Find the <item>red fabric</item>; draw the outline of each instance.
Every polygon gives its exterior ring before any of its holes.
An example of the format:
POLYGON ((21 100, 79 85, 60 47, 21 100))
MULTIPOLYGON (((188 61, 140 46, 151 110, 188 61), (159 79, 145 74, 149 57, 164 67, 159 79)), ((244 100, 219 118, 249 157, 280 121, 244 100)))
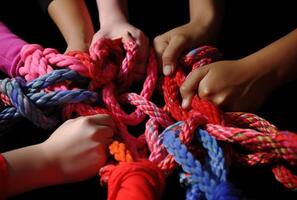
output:
POLYGON ((135 162, 121 162, 120 164, 113 168, 108 181, 108 200, 151 200, 160 199, 161 197, 164 186, 164 176, 160 169, 154 164, 146 160, 143 160, 135 162))
POLYGON ((0 154, 0 200, 4 200, 5 199, 7 184, 8 174, 8 170, 6 161, 4 157, 0 154))

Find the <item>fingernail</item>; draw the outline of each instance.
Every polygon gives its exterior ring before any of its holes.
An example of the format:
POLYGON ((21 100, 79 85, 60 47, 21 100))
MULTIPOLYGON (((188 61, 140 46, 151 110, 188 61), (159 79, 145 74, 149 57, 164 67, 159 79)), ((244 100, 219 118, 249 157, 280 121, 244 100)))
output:
POLYGON ((183 109, 187 108, 188 104, 188 101, 187 100, 183 100, 182 103, 182 108, 185 108, 183 109))
POLYGON ((163 67, 163 72, 165 76, 166 74, 166 76, 171 74, 173 69, 174 68, 170 65, 167 65, 163 67))

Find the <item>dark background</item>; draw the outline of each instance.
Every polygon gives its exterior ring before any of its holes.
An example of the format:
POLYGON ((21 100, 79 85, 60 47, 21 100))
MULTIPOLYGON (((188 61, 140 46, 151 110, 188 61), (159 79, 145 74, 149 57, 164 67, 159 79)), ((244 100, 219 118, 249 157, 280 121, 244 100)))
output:
MULTIPOLYGON (((216 46, 220 49, 226 59, 235 59, 249 54, 292 31, 297 26, 297 19, 296 8, 293 0, 276 1, 260 0, 243 1, 227 0, 225 13, 221 32, 216 46)), ((0 2, 0 18, 11 30, 29 43, 38 43, 45 47, 55 47, 61 52, 65 51, 66 45, 59 31, 46 13, 42 11, 36 1, 24 1, 10 0, 0 2)), ((188 18, 188 0, 155 0, 145 1, 129 0, 130 18, 131 23, 142 30, 151 40, 157 35, 187 22, 188 18)), ((230 170, 230 181, 249 199, 297 199, 297 194, 287 190, 274 179, 271 170, 271 166, 256 168, 248 168, 232 166, 230 170)), ((270 121, 281 129, 297 131, 297 121, 295 114, 297 110, 296 102, 296 83, 292 82, 274 92, 257 114, 270 121)), ((22 194, 10 199, 105 199, 105 189, 100 188, 98 177, 80 183, 68 184, 40 189, 22 194)), ((23 120, 7 130, 0 136, 0 152, 44 141, 50 133, 35 127, 29 121, 23 120)), ((184 190, 180 188, 176 173, 168 179, 163 199, 184 199, 185 195, 184 190)), ((97 8, 94 0, 86 0, 87 4, 90 10, 94 23, 95 31, 99 28, 97 8)))

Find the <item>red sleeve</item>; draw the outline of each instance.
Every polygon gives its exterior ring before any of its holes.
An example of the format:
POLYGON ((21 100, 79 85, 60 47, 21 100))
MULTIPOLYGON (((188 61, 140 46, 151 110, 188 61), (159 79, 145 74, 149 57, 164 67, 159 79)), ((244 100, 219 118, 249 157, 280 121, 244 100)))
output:
POLYGON ((8 172, 7 164, 5 159, 0 153, 0 200, 4 200, 5 199, 5 195, 7 186, 8 172))

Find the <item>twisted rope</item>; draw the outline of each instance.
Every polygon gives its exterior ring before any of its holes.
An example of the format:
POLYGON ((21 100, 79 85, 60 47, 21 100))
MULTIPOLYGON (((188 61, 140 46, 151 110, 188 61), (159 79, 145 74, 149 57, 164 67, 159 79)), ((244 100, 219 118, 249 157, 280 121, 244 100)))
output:
POLYGON ((202 199, 204 194, 206 198, 210 200, 219 199, 240 199, 239 196, 231 186, 231 185, 227 183, 225 162, 222 149, 218 146, 216 140, 212 137, 205 131, 201 130, 202 129, 197 130, 197 136, 198 140, 202 143, 203 147, 207 150, 208 155, 203 168, 199 161, 194 158, 193 154, 188 151, 186 146, 182 144, 178 137, 181 132, 180 130, 182 127, 183 122, 178 122, 164 130, 164 139, 163 143, 166 148, 170 154, 174 156, 175 161, 181 165, 184 171, 188 173, 187 180, 187 184, 191 184, 191 186, 187 192, 187 199, 202 199))
MULTIPOLYGON (((249 151, 248 155, 233 149, 231 159, 249 165, 257 165, 276 163, 272 168, 275 177, 287 187, 293 189, 297 188, 297 177, 282 164, 281 161, 296 166, 297 149, 296 134, 288 132, 281 132, 274 126, 258 116, 247 113, 224 113, 211 103, 196 96, 192 101, 190 110, 181 109, 179 89, 186 76, 182 68, 178 68, 174 76, 164 78, 163 86, 165 106, 160 107, 150 101, 157 82, 157 64, 153 50, 151 50, 146 70, 147 76, 143 83, 143 88, 139 93, 132 91, 134 82, 133 72, 136 66, 135 57, 138 47, 133 39, 122 46, 121 39, 115 40, 103 39, 94 44, 90 49, 90 55, 80 52, 71 52, 66 55, 59 54, 56 50, 48 48, 44 49, 38 45, 29 45, 22 48, 19 74, 22 78, 0 80, 1 106, 0 123, 6 124, 11 118, 15 119, 24 116, 36 124, 46 128, 54 127, 60 122, 50 115, 43 113, 44 110, 51 113, 53 106, 59 107, 63 120, 82 115, 89 115, 103 113, 111 115, 116 123, 117 127, 116 141, 110 148, 111 153, 120 164, 116 165, 112 164, 107 165, 100 170, 101 181, 113 185, 109 180, 118 181, 124 180, 115 178, 115 173, 120 173, 122 178, 130 177, 122 174, 127 173, 134 173, 127 169, 135 164, 135 171, 145 168, 143 180, 150 179, 150 184, 163 189, 163 185, 156 185, 164 179, 163 174, 168 175, 177 165, 173 156, 169 154, 163 144, 165 137, 159 131, 178 121, 184 121, 179 125, 178 138, 172 142, 180 145, 185 153, 188 149, 196 152, 201 150, 200 146, 192 146, 195 130, 200 126, 218 140, 239 144, 249 151), (129 128, 143 123, 146 118, 145 130, 138 133, 131 134, 129 128), (148 158, 151 162, 141 162, 143 158, 148 158), (133 108, 126 110, 127 104, 131 104, 133 108), (154 170, 151 174, 147 169, 154 170)), ((198 198, 203 190, 207 198, 220 199, 211 195, 208 189, 203 188, 203 184, 210 183, 211 187, 215 194, 226 191, 229 187, 224 178, 225 170, 221 164, 223 158, 214 141, 207 143, 206 134, 200 132, 199 136, 203 147, 209 151, 208 169, 212 172, 211 178, 216 177, 216 184, 206 181, 199 184, 196 181, 208 176, 202 173, 200 179, 198 175, 199 170, 195 168, 190 175, 184 174, 186 182, 191 183, 188 189, 187 198, 198 198), (220 180, 223 184, 218 184, 220 180)), ((214 48, 205 46, 193 50, 179 61, 189 72, 219 59, 221 54, 214 48)), ((109 198, 114 198, 118 195, 114 193, 109 195, 109 198)), ((155 199, 158 195, 151 194, 147 195, 155 199)), ((140 194, 139 198, 144 198, 145 194, 140 194)), ((181 161, 188 157, 180 157, 181 161)), ((121 188, 117 184, 115 188, 121 188)))
MULTIPOLYGON (((187 111, 181 108, 179 89, 186 76, 180 67, 174 76, 164 78, 164 97, 168 111, 169 111, 174 119, 185 122, 180 138, 185 145, 189 144, 193 137, 193 130, 199 125, 203 127, 213 136, 218 140, 222 140, 231 143, 238 143, 246 149, 253 152, 243 156, 243 153, 234 151, 232 154, 234 155, 233 160, 250 165, 265 164, 279 162, 282 160, 296 167, 297 151, 297 137, 295 133, 285 133, 280 131, 273 125, 258 116, 248 113, 223 113, 211 103, 206 100, 200 99, 196 94, 191 103, 191 109, 187 111), (201 117, 197 120, 192 118, 201 117)), ((206 57, 209 55, 213 56, 216 60, 218 58, 216 50, 212 48, 208 49, 204 47, 192 51, 182 60, 185 66, 192 66, 192 70, 198 67, 203 67, 204 64, 212 61, 206 57)), ((276 178, 287 187, 293 189, 297 189, 296 180, 296 176, 281 164, 276 164, 272 170, 276 178)), ((172 157, 167 156, 161 166, 167 169, 171 169, 173 164, 172 157)))
POLYGON ((79 74, 72 70, 66 69, 54 71, 48 74, 38 78, 30 82, 25 84, 25 80, 18 76, 16 79, 8 79, 0 80, 0 92, 7 97, 10 101, 5 103, 15 107, 11 107, 5 108, 0 114, 0 124, 5 123, 9 120, 16 119, 22 116, 27 118, 31 121, 36 125, 46 129, 51 129, 57 127, 58 123, 58 119, 57 119, 52 116, 51 117, 47 116, 49 111, 48 109, 43 111, 42 112, 41 108, 49 108, 53 106, 63 105, 67 103, 90 102, 94 102, 98 99, 98 95, 96 93, 81 89, 69 90, 62 90, 50 92, 47 92, 40 90, 48 87, 60 82, 68 80, 74 80, 79 78, 79 74))

